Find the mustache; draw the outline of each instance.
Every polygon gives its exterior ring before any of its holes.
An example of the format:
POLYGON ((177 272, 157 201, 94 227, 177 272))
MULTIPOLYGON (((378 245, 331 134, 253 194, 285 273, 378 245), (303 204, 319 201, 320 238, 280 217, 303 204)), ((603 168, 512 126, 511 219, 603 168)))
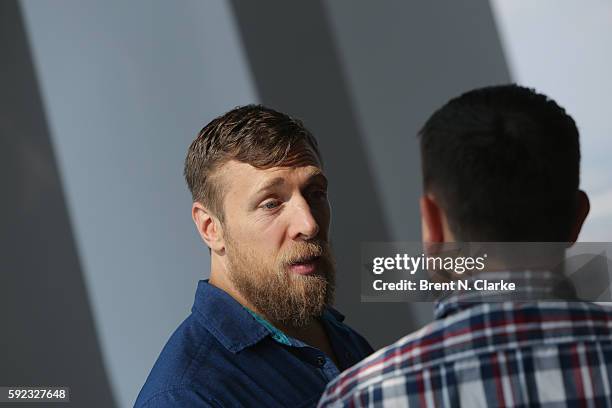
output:
POLYGON ((330 248, 328 242, 318 241, 310 241, 293 245, 292 247, 283 253, 280 260, 281 264, 288 266, 294 264, 308 262, 321 257, 327 258, 330 253, 330 248))

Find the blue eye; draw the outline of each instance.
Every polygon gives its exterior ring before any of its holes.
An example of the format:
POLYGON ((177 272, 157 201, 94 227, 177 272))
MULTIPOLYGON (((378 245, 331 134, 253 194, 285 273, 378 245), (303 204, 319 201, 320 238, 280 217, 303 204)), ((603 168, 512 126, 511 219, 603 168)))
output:
POLYGON ((277 208, 280 204, 280 202, 278 201, 268 201, 262 205, 262 208, 269 210, 271 210, 277 208))

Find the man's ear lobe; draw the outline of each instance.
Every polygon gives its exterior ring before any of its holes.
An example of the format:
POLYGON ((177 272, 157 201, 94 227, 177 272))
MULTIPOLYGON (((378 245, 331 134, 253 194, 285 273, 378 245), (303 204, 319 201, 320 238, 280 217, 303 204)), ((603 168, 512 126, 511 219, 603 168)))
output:
POLYGON ((439 243, 444 242, 444 235, 443 216, 440 208, 431 195, 427 194, 421 197, 420 202, 422 229, 422 238, 423 242, 434 243, 439 243))
POLYGON ((580 190, 577 193, 577 197, 576 214, 572 228, 570 232, 569 242, 573 243, 577 241, 580 232, 583 224, 590 210, 590 202, 587 194, 584 191, 580 190))
POLYGON ((225 244, 223 236, 223 231, 219 219, 212 214, 208 209, 198 202, 194 202, 192 206, 192 218, 202 239, 213 252, 222 252, 225 248, 225 244))

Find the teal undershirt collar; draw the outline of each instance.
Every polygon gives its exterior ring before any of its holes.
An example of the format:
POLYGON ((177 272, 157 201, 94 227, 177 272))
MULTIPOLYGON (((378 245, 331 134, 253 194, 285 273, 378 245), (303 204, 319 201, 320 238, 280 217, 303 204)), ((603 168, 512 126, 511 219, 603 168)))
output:
POLYGON ((271 337, 276 341, 280 343, 289 346, 293 346, 288 336, 281 331, 275 327, 269 322, 261 316, 254 312, 248 308, 243 306, 254 318, 258 322, 264 326, 271 334, 271 337))

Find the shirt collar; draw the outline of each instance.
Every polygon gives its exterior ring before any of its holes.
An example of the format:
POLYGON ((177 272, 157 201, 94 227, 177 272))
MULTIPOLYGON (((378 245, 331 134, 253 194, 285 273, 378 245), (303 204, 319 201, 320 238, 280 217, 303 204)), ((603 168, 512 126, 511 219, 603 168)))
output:
MULTIPOLYGON (((270 323, 262 316, 243 306, 253 317, 257 321, 269 331, 272 339, 283 345, 300 347, 305 344, 301 341, 290 337, 270 323)), ((321 323, 328 322, 336 328, 340 322, 344 320, 344 315, 328 306, 321 317, 321 323)), ((324 325, 327 329, 330 326, 324 325)), ((331 337, 331 332, 327 334, 331 337)))
POLYGON ((192 311, 201 324, 228 350, 235 353, 257 343, 271 333, 264 326, 255 320, 251 314, 237 301, 224 291, 212 285, 206 280, 200 280, 198 284, 192 311))
POLYGON ((253 317, 257 321, 267 329, 270 333, 273 339, 281 344, 291 346, 292 344, 288 336, 283 332, 274 326, 264 318, 246 307, 247 306, 243 306, 253 317))
POLYGON ((472 287, 475 280, 486 280, 493 283, 503 281, 507 283, 515 283, 516 289, 510 293, 506 291, 486 290, 455 291, 447 294, 436 301, 434 311, 434 319, 440 319, 457 312, 483 303, 510 301, 523 302, 549 300, 564 300, 573 301, 577 300, 575 289, 567 278, 559 273, 544 270, 536 271, 500 271, 479 273, 467 278, 472 287))

